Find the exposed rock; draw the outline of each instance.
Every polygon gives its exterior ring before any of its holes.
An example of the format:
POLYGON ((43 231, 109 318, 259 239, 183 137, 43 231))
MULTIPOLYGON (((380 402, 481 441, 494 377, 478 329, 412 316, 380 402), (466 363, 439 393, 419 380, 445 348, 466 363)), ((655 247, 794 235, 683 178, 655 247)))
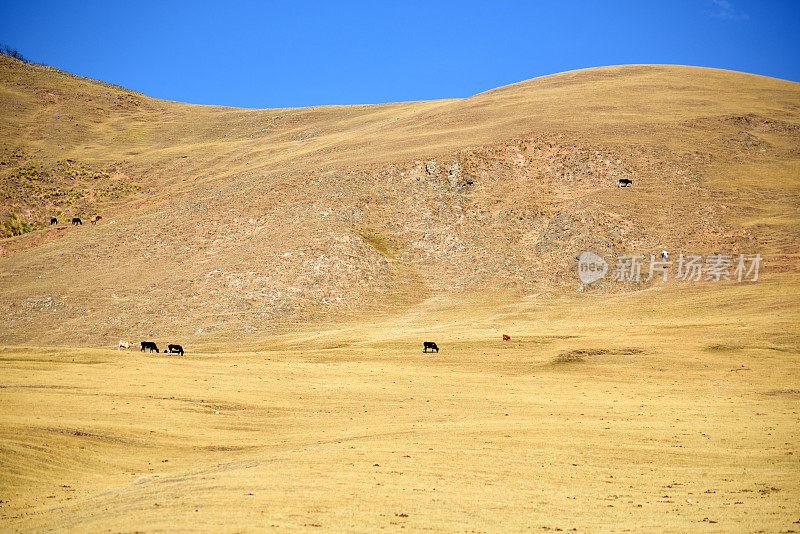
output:
POLYGON ((437 160, 433 159, 426 162, 425 166, 427 174, 431 176, 437 176, 440 174, 440 170, 437 160))
POLYGON ((462 167, 459 161, 456 160, 447 167, 448 177, 448 181, 451 187, 452 188, 456 188, 462 180, 462 167))

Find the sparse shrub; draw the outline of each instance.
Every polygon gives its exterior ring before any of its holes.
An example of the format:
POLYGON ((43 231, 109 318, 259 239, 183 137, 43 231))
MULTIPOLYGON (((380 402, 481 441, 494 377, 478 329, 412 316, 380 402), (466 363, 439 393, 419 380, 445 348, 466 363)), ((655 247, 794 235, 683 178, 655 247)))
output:
POLYGON ((50 175, 41 162, 36 160, 31 160, 18 167, 9 177, 11 180, 43 180, 48 179, 50 175))
POLYGON ((584 361, 584 358, 589 356, 612 355, 636 355, 643 354, 643 350, 636 348, 610 349, 599 349, 577 349, 561 353, 553 359, 553 363, 562 363, 579 362, 584 361))
POLYGON ((368 231, 361 231, 359 234, 365 242, 374 248, 381 255, 390 259, 395 259, 391 251, 391 243, 385 238, 375 233, 368 231))
POLYGON ((29 63, 31 62, 21 54, 18 50, 14 49, 7 45, 0 43, 0 52, 6 55, 24 62, 29 63))
POLYGON ((5 221, 4 225, 8 232, 13 236, 17 236, 23 234, 23 224, 17 213, 12 210, 10 218, 6 221, 5 221))
POLYGON ((580 362, 584 361, 585 351, 579 350, 574 350, 568 352, 562 353, 558 355, 553 359, 553 363, 560 364, 565 363, 580 362))
POLYGON ((12 211, 11 216, 9 220, 5 221, 4 225, 7 230, 12 236, 16 236, 22 234, 22 226, 21 221, 19 217, 16 213, 12 211))
POLYGON ((40 62, 35 62, 30 60, 24 56, 17 50, 5 44, 0 43, 0 53, 16 59, 26 63, 38 65, 43 66, 48 66, 44 63, 40 62))
POLYGON ((17 236, 37 230, 37 229, 34 225, 21 220, 18 214, 12 210, 10 218, 4 222, 5 236, 17 236))
POLYGON ((740 350, 743 348, 742 346, 725 344, 713 344, 706 347, 706 350, 716 352, 725 352, 729 351, 740 350))
POLYGON ((117 96, 119 103, 129 103, 135 106, 139 106, 140 104, 139 99, 132 95, 127 93, 118 93, 117 96))

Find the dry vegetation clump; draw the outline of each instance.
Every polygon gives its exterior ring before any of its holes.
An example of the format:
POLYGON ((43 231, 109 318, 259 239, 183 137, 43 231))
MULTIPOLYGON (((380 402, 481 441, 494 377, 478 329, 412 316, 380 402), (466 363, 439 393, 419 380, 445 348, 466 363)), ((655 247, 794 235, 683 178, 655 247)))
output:
POLYGON ((719 344, 712 344, 707 346, 706 350, 714 352, 725 352, 730 351, 741 350, 745 348, 745 347, 737 345, 726 344, 722 344, 718 343, 719 344))
POLYGON ((11 236, 18 236, 35 230, 36 228, 28 223, 21 220, 18 214, 12 210, 9 219, 3 222, 3 228, 6 234, 6 237, 11 236))
POLYGON ((552 361, 552 363, 559 364, 565 363, 582 362, 587 357, 605 355, 639 355, 644 353, 643 349, 634 348, 612 349, 600 349, 595 348, 591 349, 576 349, 560 353, 552 361))

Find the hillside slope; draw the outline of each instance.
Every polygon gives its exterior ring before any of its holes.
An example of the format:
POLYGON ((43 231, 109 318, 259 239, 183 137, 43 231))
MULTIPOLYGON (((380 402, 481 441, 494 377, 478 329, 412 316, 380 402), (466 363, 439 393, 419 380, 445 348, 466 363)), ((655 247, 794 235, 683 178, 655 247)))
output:
MULTIPOLYGON (((390 315, 428 301, 486 292, 510 299, 576 292, 575 256, 585 249, 606 256, 658 252, 762 254, 766 273, 792 284, 797 275, 800 234, 800 84, 743 73, 691 67, 647 65, 597 68, 542 77, 462 99, 377 105, 255 110, 190 105, 153 99, 132 91, 0 56, 0 215, 5 221, 13 211, 41 230, 0 241, 0 343, 104 345, 121 338, 170 337, 203 346, 225 339, 251 342, 300 321, 335 322, 347 317, 390 315), (73 227, 63 224, 69 217, 102 215, 100 224, 73 227), (633 188, 617 188, 618 178, 633 179, 633 188), (58 215, 60 226, 45 227, 52 215, 58 215)), ((602 281, 589 291, 612 292, 646 289, 654 284, 602 281)))

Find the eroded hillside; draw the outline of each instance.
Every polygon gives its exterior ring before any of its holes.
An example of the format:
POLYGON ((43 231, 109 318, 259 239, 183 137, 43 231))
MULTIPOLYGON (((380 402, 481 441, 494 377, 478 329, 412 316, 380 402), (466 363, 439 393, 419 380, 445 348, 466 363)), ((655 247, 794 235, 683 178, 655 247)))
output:
MULTIPOLYGON (((0 57, 0 155, 0 214, 5 220, 12 210, 43 229, 0 241, 1 341, 98 345, 129 337, 170 335, 201 344, 220 337, 254 339, 300 320, 331 321, 351 314, 392 314, 436 296, 491 292, 541 298, 579 289, 574 263, 580 251, 591 250, 608 258, 618 254, 649 254, 665 249, 673 252, 762 254, 770 275, 796 274, 799 254, 800 88, 796 83, 728 71, 674 66, 624 66, 577 71, 531 80, 460 100, 295 109, 247 110, 158 101, 131 91, 0 57), (61 222, 73 216, 102 215, 97 226, 45 225, 57 213, 61 222), (617 188, 619 178, 633 179, 633 187, 617 188)), ((615 292, 647 288, 654 284, 602 281, 589 290, 615 292)))

